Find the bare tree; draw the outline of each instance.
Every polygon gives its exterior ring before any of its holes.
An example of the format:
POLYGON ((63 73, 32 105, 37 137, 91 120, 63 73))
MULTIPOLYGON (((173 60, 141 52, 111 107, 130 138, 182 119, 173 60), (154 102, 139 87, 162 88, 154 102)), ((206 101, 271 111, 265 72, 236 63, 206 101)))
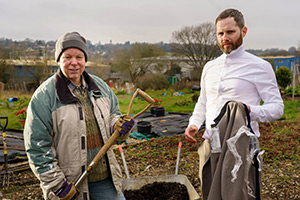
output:
POLYGON ((194 67, 195 70, 202 72, 203 67, 205 63, 214 58, 215 58, 221 54, 221 52, 218 46, 215 31, 215 27, 213 23, 204 23, 197 26, 187 26, 182 28, 181 30, 175 31, 172 33, 171 46, 172 50, 175 52, 185 56, 186 63, 194 67))
POLYGON ((165 51, 161 48, 156 45, 152 44, 145 44, 137 43, 127 51, 122 50, 115 54, 114 59, 114 65, 113 70, 121 72, 130 76, 131 79, 134 83, 137 78, 142 76, 149 72, 151 68, 151 65, 157 61, 158 57, 164 55, 165 51))

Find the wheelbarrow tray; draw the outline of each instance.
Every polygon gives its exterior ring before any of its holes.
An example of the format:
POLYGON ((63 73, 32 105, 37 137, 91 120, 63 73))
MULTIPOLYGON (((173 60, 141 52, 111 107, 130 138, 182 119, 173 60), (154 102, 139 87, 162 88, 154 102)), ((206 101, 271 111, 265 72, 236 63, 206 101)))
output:
POLYGON ((188 179, 185 175, 163 175, 159 176, 148 176, 136 178, 128 179, 123 179, 122 184, 122 188, 123 192, 126 190, 137 190, 141 188, 145 185, 154 183, 155 182, 173 182, 180 183, 186 186, 186 187, 188 191, 189 199, 192 200, 198 200, 201 198, 200 197, 188 179))

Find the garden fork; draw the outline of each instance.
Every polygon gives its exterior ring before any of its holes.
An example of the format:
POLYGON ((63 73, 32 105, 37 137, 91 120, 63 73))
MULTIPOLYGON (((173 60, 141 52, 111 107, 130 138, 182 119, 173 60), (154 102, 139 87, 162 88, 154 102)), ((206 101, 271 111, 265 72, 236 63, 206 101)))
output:
POLYGON ((8 117, 4 116, 6 117, 0 116, 0 122, 0 126, 2 130, 3 145, 4 155, 4 167, 5 171, 3 177, 3 187, 5 184, 9 185, 10 173, 8 170, 8 161, 7 152, 6 135, 6 129, 8 122, 8 117), (3 125, 1 122, 3 120, 5 120, 5 122, 3 125))

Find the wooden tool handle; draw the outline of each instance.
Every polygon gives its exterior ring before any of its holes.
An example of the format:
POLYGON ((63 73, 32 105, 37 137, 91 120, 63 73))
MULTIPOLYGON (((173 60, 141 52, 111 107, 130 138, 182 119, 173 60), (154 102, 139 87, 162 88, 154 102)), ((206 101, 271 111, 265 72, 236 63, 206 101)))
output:
POLYGON ((128 109, 128 110, 126 115, 129 116, 132 106, 132 104, 134 100, 134 98, 138 95, 149 103, 148 106, 138 113, 132 117, 134 119, 139 116, 143 113, 148 109, 150 109, 148 108, 152 106, 151 105, 156 101, 146 93, 138 88, 137 88, 131 99, 128 109))
POLYGON ((119 137, 120 135, 120 133, 116 130, 103 146, 101 148, 97 154, 88 166, 88 167, 81 176, 77 179, 75 183, 75 186, 78 190, 78 188, 83 182, 87 177, 89 174, 93 169, 95 165, 99 162, 109 149, 119 137))
MULTIPOLYGON (((120 136, 120 132, 116 130, 115 130, 111 137, 110 137, 102 147, 94 158, 91 162, 88 167, 84 172, 77 180, 75 183, 75 186, 78 190, 78 188, 83 182, 88 175, 93 169, 94 167, 101 159, 106 153, 108 150, 115 142, 119 137, 120 136)), ((147 94, 138 88, 137 88, 131 99, 128 110, 127 115, 127 117, 130 113, 133 101, 137 94, 149 103, 147 107, 137 114, 132 117, 135 118, 142 114, 143 113, 155 102, 153 98, 152 98, 147 94)))

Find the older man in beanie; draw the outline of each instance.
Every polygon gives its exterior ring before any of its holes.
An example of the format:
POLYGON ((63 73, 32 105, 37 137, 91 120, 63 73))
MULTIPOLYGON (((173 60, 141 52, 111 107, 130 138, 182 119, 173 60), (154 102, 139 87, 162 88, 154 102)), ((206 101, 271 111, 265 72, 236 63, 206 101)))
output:
POLYGON ((85 66, 88 59, 88 51, 85 38, 81 36, 77 31, 65 34, 58 39, 56 45, 55 58, 59 66, 58 71, 38 88, 33 95, 27 110, 28 112, 24 133, 25 148, 28 156, 31 169, 40 181, 45 199, 125 199, 121 191, 122 183, 122 176, 120 167, 112 149, 109 149, 106 154, 95 167, 88 177, 78 190, 75 188, 74 183, 104 144, 110 137, 114 128, 121 128, 123 136, 119 139, 125 139, 130 132, 134 124, 134 120, 120 113, 117 97, 104 81, 95 76, 85 72, 85 66), (113 127, 118 125, 114 124, 123 124, 123 127, 113 127))

